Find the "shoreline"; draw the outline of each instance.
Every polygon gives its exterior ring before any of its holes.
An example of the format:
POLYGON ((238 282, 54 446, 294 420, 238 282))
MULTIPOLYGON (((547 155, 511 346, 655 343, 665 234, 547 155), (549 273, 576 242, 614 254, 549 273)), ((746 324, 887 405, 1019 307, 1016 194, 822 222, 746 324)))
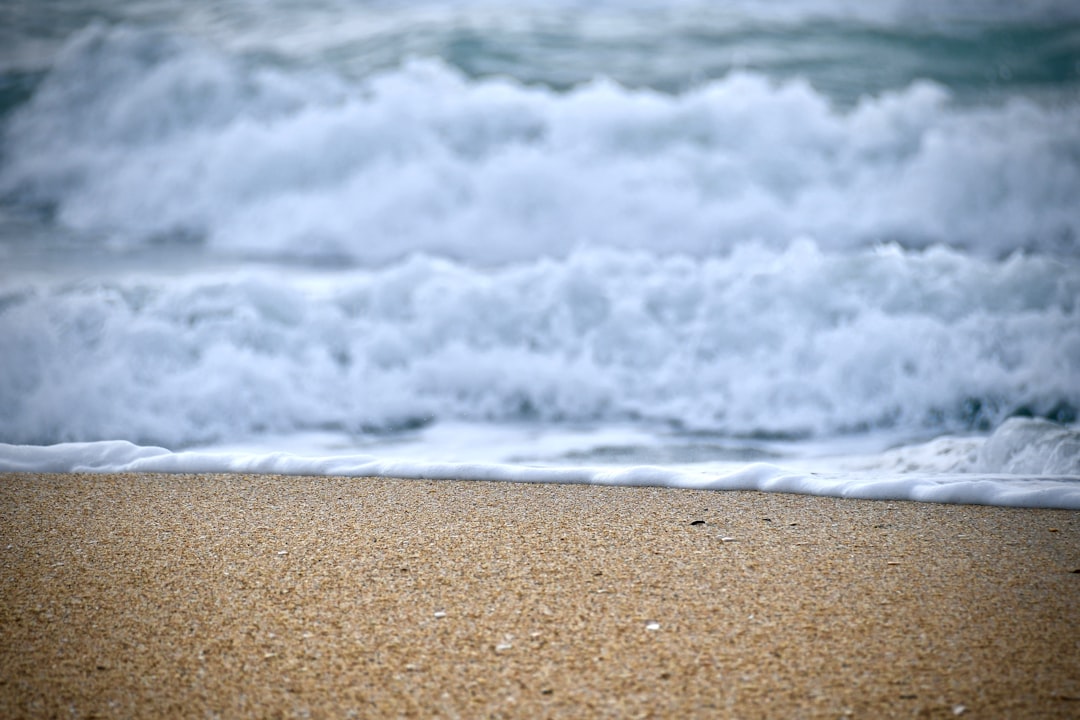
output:
POLYGON ((0 609, 0 716, 233 716, 584 717, 597 716, 716 717, 1076 717, 1080 703, 1080 511, 844 499, 742 491, 258 475, 54 475, 0 474, 0 549, 4 579, 0 609))

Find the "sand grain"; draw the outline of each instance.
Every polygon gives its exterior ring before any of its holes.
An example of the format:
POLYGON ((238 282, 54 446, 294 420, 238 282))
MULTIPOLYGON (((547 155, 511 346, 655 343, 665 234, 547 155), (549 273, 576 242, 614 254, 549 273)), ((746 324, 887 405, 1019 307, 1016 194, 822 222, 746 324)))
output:
POLYGON ((0 716, 503 717, 1078 717, 1080 709, 1080 513, 662 489, 231 475, 9 475, 0 477, 0 632, 0 716))

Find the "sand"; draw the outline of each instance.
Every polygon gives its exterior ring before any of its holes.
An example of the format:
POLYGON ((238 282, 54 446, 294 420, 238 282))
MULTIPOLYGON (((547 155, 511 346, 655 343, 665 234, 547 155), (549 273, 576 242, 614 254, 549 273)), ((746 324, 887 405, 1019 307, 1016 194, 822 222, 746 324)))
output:
POLYGON ((772 717, 1080 717, 1080 514, 1076 512, 832 499, 778 494, 489 483, 224 475, 0 475, 0 716, 7 717, 772 717))

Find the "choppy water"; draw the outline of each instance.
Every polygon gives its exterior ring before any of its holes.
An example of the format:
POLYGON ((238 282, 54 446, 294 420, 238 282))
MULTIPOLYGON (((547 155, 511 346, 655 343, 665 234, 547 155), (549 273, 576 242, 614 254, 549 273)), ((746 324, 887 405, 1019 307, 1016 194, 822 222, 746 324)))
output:
POLYGON ((435 460, 454 455, 448 435, 493 461, 667 463, 779 458, 949 436, 983 437, 1014 414, 1075 423, 1080 399, 1080 8, 1072 2, 727 3, 722 11, 696 2, 344 2, 52 2, 0 5, 0 441, 19 444, 112 440, 184 447, 398 451, 435 460))

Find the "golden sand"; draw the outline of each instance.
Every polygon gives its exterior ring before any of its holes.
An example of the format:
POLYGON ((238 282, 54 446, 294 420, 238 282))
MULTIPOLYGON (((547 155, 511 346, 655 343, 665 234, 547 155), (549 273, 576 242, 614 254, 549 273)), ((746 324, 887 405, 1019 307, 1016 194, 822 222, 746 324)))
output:
POLYGON ((849 500, 746 492, 234 475, 8 475, 0 477, 0 716, 5 717, 722 717, 1080 717, 1080 512, 849 500))

